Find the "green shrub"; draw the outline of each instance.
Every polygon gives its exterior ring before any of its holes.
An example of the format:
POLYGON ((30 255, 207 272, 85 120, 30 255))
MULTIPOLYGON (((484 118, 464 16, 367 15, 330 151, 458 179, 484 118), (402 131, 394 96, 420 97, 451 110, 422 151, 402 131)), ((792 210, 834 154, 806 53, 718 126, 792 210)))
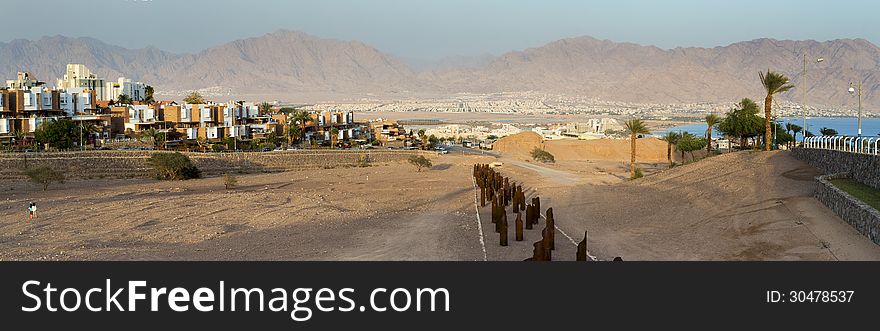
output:
POLYGON ((635 171, 635 173, 632 179, 636 179, 641 178, 644 176, 643 172, 641 168, 636 168, 635 171))
POLYGON ((411 155, 408 160, 409 162, 417 167, 417 171, 420 172, 422 168, 428 168, 432 167, 432 162, 428 159, 421 155, 411 155))
POLYGON ((236 177, 235 176, 228 173, 223 174, 223 180, 225 188, 225 189, 229 190, 231 188, 235 188, 238 182, 236 177))
POLYGON ((155 153, 146 161, 153 167, 156 172, 157 178, 168 180, 183 180, 195 178, 199 178, 201 174, 198 168, 193 165, 191 161, 187 156, 177 152, 162 152, 155 153))
POLYGON ((553 155, 550 153, 542 149, 536 147, 531 151, 531 155, 534 160, 545 163, 555 163, 555 159, 553 155))
POLYGON ((39 166, 37 167, 29 168, 23 172, 32 182, 43 185, 43 191, 47 190, 48 186, 51 182, 55 182, 64 183, 64 174, 47 166, 39 166))

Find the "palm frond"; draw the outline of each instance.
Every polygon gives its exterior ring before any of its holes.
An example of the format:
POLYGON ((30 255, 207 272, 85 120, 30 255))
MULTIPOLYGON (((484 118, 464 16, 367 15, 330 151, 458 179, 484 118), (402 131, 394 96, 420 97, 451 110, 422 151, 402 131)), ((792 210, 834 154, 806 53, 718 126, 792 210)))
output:
POLYGON ((625 121, 624 125, 626 129, 626 132, 632 135, 645 134, 651 133, 647 127, 642 120, 638 119, 633 119, 625 121))

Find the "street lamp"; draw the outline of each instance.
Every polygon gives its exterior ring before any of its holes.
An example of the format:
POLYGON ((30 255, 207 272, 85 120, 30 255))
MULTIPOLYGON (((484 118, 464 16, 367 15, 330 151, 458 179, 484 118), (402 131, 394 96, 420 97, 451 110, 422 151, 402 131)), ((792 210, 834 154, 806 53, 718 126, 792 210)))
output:
POLYGON ((862 133, 861 118, 862 113, 861 108, 861 96, 862 84, 861 79, 858 83, 858 88, 857 90, 853 87, 853 83, 851 81, 848 91, 851 95, 853 95, 857 92, 858 94, 858 120, 857 124, 858 128, 858 137, 861 137, 862 133))
MULTIPOLYGON (((804 98, 802 105, 803 109, 803 126, 806 133, 807 121, 806 123, 807 113, 806 107, 807 91, 806 77, 807 71, 807 54, 803 54, 803 76, 804 94, 803 98, 804 98)), ((816 63, 820 63, 824 61, 824 58, 820 57, 816 59, 816 63)), ((803 137, 803 142, 805 142, 806 134, 804 134, 803 137)))

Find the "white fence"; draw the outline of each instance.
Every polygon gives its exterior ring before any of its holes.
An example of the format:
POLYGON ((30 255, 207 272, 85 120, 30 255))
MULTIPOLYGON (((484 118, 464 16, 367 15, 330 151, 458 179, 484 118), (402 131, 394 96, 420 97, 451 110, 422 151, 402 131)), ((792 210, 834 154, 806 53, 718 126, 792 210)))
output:
POLYGON ((878 143, 880 143, 880 138, 874 137, 859 137, 837 136, 816 136, 816 137, 807 137, 804 143, 804 148, 811 149, 821 149, 862 154, 878 155, 878 143))

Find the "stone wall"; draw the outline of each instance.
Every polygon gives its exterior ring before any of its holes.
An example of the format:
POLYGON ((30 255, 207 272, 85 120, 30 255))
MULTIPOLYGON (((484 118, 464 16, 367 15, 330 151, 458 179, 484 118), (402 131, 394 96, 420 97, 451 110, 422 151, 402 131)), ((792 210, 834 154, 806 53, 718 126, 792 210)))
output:
POLYGON ((853 179, 870 186, 880 189, 880 156, 843 152, 830 150, 797 148, 792 151, 793 156, 798 159, 805 162, 818 169, 825 174, 831 174, 848 173, 853 179))
POLYGON ((818 182, 815 197, 840 217, 847 222, 860 233, 866 236, 876 244, 880 244, 880 212, 833 185, 829 180, 840 178, 849 178, 848 174, 843 173, 839 174, 825 175, 817 178, 818 182))
MULTIPOLYGON (((300 150, 295 151, 225 153, 185 153, 202 172, 206 176, 215 176, 224 173, 255 173, 327 168, 345 166, 356 166, 362 158, 366 157, 372 165, 406 160, 410 155, 434 155, 430 152, 420 151, 377 150, 300 150)), ((147 178, 153 176, 151 168, 146 161, 154 151, 92 151, 86 152, 30 153, 0 153, 0 180, 20 180, 25 178, 22 174, 22 170, 34 166, 47 166, 64 171, 67 179, 110 178, 147 178)))

